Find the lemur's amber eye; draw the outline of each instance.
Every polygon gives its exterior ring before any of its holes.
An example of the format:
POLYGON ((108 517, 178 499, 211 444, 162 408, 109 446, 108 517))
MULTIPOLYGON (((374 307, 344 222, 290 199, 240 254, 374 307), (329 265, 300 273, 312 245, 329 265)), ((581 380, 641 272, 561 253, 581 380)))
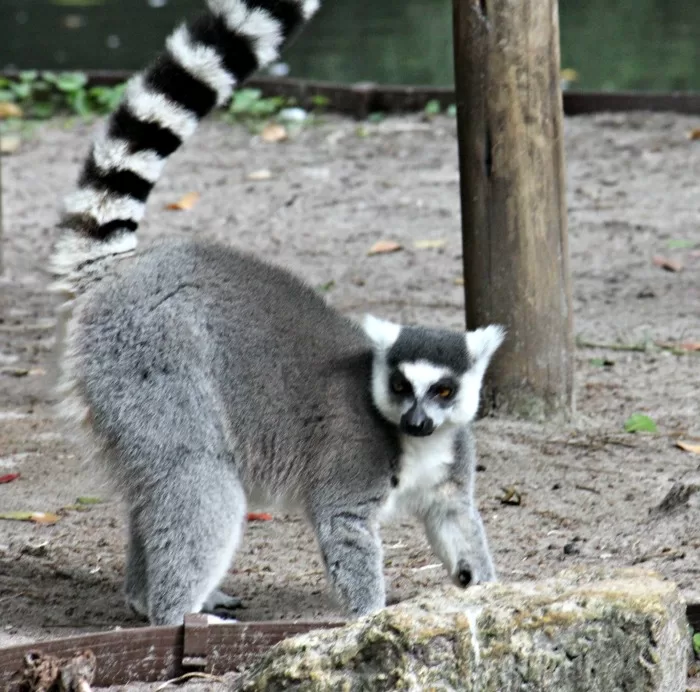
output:
POLYGON ((454 391, 452 388, 444 386, 445 387, 440 387, 437 393, 440 398, 444 399, 448 399, 453 395, 454 391))

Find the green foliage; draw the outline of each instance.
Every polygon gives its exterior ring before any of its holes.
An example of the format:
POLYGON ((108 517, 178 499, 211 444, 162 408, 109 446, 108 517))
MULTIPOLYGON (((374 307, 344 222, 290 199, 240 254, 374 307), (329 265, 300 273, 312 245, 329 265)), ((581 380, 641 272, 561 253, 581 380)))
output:
POLYGON ((700 632, 696 632, 693 636, 693 647, 696 657, 700 659, 700 632))
POLYGON ((625 421, 624 426, 625 431, 630 433, 643 432, 648 432, 657 433, 657 427, 654 421, 648 416, 638 413, 634 413, 625 421))
POLYGON ((283 108, 293 105, 293 100, 282 96, 270 97, 263 97, 260 89, 244 88, 234 93, 228 111, 228 115, 232 120, 246 122, 267 119, 275 115, 283 108))
POLYGON ((434 99, 427 102, 424 108, 424 113, 429 116, 438 115, 441 111, 441 106, 439 100, 434 99))
POLYGON ((323 95, 315 95, 310 98, 310 102, 313 108, 318 110, 322 110, 329 106, 331 102, 329 98, 323 95))
MULTIPOLYGON (((67 72, 63 73, 29 71, 20 73, 16 79, 0 78, 0 102, 10 102, 20 106, 27 120, 46 119, 58 114, 70 113, 83 117, 104 115, 114 111, 122 99, 126 84, 114 86, 89 86, 87 75, 79 72, 67 72)), ((259 89, 245 88, 234 93, 227 112, 228 119, 235 122, 242 122, 255 127, 279 113, 282 109, 295 105, 295 99, 281 96, 264 97, 259 89)), ((311 98, 312 108, 324 109, 330 101, 323 95, 311 98)))
POLYGON ((122 97, 125 84, 109 87, 89 87, 87 76, 79 72, 56 73, 49 71, 42 72, 32 71, 20 72, 17 79, 0 78, 0 102, 12 102, 21 107, 27 119, 45 119, 60 113, 71 113, 84 117, 106 114, 115 109, 122 97))

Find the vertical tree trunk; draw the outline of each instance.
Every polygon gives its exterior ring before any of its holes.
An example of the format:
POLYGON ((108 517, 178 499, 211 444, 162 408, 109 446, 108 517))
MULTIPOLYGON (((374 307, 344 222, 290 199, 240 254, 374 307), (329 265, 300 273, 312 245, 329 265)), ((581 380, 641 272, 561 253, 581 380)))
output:
POLYGON ((504 324, 509 334, 486 380, 484 406, 502 408, 521 416, 538 417, 558 411, 568 412, 573 408, 572 323, 566 215, 562 101, 559 83, 560 58, 557 0, 454 0, 454 38, 467 322, 470 329, 494 322, 504 324))

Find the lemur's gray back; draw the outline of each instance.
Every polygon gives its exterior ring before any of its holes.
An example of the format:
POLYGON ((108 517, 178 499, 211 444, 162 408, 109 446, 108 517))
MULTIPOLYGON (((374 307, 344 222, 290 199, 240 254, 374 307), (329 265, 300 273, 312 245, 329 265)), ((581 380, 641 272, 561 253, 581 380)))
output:
POLYGON ((144 459, 140 436, 182 436, 183 446, 199 430, 218 425, 221 429, 210 435, 223 443, 221 451, 239 471, 248 493, 311 500, 303 495, 320 487, 348 487, 342 480, 344 472, 363 479, 366 488, 375 487, 399 455, 396 434, 372 406, 370 387, 372 366, 371 345, 359 326, 328 308, 315 291, 287 273, 249 256, 217 246, 185 242, 146 251, 121 277, 96 290, 79 313, 72 350, 80 368, 82 392, 99 434, 118 450, 119 465, 114 469, 127 485, 135 483, 144 459), (195 419, 180 420, 179 391, 185 399, 200 390, 202 406, 195 419), (155 417, 144 416, 144 412, 156 409, 167 430, 153 430, 155 417), (318 477, 325 475, 334 477, 333 485, 318 477), (213 400, 220 410, 211 410, 213 400))

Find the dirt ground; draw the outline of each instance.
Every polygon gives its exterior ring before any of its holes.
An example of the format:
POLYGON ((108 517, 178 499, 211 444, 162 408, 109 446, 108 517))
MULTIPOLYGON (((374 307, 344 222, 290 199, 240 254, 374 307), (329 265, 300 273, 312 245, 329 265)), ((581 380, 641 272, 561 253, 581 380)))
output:
MULTIPOLYGON (((688 597, 700 602, 700 497, 655 512, 675 482, 688 482, 699 470, 700 456, 677 448, 677 439, 698 443, 700 436, 700 353, 679 355, 652 342, 700 342, 700 145, 686 136, 700 121, 673 115, 632 114, 574 118, 566 121, 570 241, 575 315, 577 412, 572 422, 539 424, 495 417, 477 424, 480 461, 477 494, 502 580, 534 579, 576 564, 643 565, 677 581, 688 597), (657 435, 624 433, 623 422, 634 412, 649 414, 659 425, 657 435), (665 271, 651 261, 658 254, 683 264, 682 272, 665 271), (513 486, 523 495, 521 505, 502 504, 503 488, 513 486)), ((346 313, 372 312, 397 320, 455 327, 463 326, 457 154, 454 119, 439 117, 427 123, 418 115, 365 125, 332 116, 283 143, 265 143, 242 128, 212 120, 171 163, 153 195, 141 236, 144 244, 156 236, 196 234, 241 246, 289 267, 327 291, 328 300, 346 313), (163 207, 191 190, 201 192, 200 202, 189 212, 166 211, 163 207), (368 258, 367 249, 378 239, 397 240, 404 251, 368 258), (415 240, 445 240, 442 248, 416 249, 415 240), (269 180, 249 180, 249 173, 269 169, 269 180)), ((53 417, 47 383, 54 337, 52 303, 45 293, 45 269, 61 197, 71 190, 95 125, 52 121, 24 140, 19 152, 2 160, 5 273, 0 295, 0 475, 20 471, 21 479, 0 486, 0 512, 19 510, 57 512, 86 495, 104 500, 83 510, 62 510, 55 526, 0 520, 0 646, 53 636, 139 625, 123 602, 124 536, 120 503, 64 438, 53 417)), ((224 588, 246 601, 241 620, 335 617, 311 534, 298 518, 276 515, 271 522, 252 522, 224 588)), ((408 598, 426 586, 447 583, 417 526, 402 524, 384 530, 388 590, 392 601, 408 598)))

